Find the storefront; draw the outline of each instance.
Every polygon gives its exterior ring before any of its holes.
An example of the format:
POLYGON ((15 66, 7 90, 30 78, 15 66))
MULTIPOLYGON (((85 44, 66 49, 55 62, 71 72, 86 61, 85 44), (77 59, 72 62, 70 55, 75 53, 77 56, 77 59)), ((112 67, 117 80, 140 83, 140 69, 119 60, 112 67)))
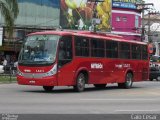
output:
POLYGON ((1 15, 0 17, 1 25, 2 30, 1 35, 2 40, 0 42, 0 56, 9 56, 7 60, 11 61, 11 56, 14 55, 18 56, 21 46, 23 40, 26 35, 32 32, 55 29, 60 27, 68 29, 79 29, 92 30, 96 28, 96 30, 106 32, 110 32, 121 35, 130 40, 130 39, 140 41, 141 39, 141 32, 140 28, 141 24, 141 14, 136 8, 135 3, 137 3, 137 0, 103 0, 103 2, 100 0, 95 2, 91 0, 66 0, 66 2, 63 0, 18 0, 19 8, 19 14, 17 19, 15 23, 15 27, 13 37, 9 39, 7 34, 5 30, 4 21, 1 15))
POLYGON ((58 0, 18 0, 19 8, 19 14, 17 20, 16 19, 14 30, 13 37, 9 39, 5 29, 4 20, 2 16, 3 15, 0 15, 0 19, 1 29, 2 29, 0 33, 0 58, 3 56, 5 56, 10 63, 12 60, 12 56, 16 56, 17 59, 17 57, 21 47, 22 42, 25 36, 29 33, 37 31, 45 30, 49 30, 59 26, 60 7, 60 1, 58 0))
POLYGON ((125 39, 132 40, 141 41, 141 13, 138 9, 137 11, 136 3, 141 3, 141 1, 139 0, 112 0, 112 32, 116 34, 118 34, 124 36, 125 39))

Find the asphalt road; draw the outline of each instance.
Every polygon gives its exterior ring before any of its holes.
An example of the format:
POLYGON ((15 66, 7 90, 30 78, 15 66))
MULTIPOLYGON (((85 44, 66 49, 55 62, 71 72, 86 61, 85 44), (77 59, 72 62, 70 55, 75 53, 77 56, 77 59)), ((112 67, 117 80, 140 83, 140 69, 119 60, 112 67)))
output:
POLYGON ((134 83, 132 89, 119 89, 116 84, 107 85, 106 89, 95 89, 92 85, 88 86, 85 91, 81 93, 77 93, 72 90, 72 87, 55 87, 54 91, 49 93, 43 91, 42 87, 28 86, 22 86, 15 84, 0 84, 0 113, 24 114, 81 114, 119 114, 142 113, 160 113, 160 81, 154 81, 152 82, 148 81, 143 82, 134 83))

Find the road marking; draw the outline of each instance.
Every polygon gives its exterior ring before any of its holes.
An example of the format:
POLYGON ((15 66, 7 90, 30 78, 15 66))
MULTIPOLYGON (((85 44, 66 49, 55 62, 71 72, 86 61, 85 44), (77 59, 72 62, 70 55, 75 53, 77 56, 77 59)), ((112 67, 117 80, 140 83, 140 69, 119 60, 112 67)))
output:
POLYGON ((93 98, 91 99, 79 99, 82 101, 160 101, 160 99, 146 99, 148 98, 144 99, 99 99, 93 98))
POLYGON ((117 112, 160 112, 160 110, 114 110, 117 112))
POLYGON ((149 94, 159 96, 160 94, 160 93, 156 92, 149 92, 149 94))

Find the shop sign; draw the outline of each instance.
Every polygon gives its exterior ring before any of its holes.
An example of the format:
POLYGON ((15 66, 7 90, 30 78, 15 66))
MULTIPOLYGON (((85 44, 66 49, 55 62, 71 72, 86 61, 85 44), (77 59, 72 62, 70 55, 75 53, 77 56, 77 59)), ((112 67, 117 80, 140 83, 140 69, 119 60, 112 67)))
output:
POLYGON ((99 31, 110 31, 111 29, 111 14, 112 4, 112 0, 103 0, 103 2, 99 0, 101 2, 95 2, 91 0, 61 0, 60 19, 60 24, 63 29, 76 29, 91 30, 94 26, 99 31))
POLYGON ((136 4, 138 3, 142 3, 141 2, 140 0, 112 0, 112 5, 113 7, 122 8, 134 9, 138 9, 137 8, 136 4))

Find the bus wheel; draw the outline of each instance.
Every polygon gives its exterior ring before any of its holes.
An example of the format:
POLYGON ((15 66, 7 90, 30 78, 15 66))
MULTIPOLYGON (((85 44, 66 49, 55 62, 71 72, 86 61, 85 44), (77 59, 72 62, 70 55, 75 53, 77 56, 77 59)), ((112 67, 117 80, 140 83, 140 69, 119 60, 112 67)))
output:
POLYGON ((151 81, 153 81, 153 79, 148 79, 151 81))
POLYGON ((82 73, 80 73, 77 78, 76 85, 75 84, 74 88, 77 92, 81 92, 84 91, 85 87, 85 83, 86 79, 85 75, 82 73))
POLYGON ((160 77, 157 77, 156 80, 159 81, 160 81, 160 77))
POLYGON ((106 84, 95 84, 93 85, 97 88, 105 88, 106 86, 106 84))
POLYGON ((43 86, 43 89, 48 92, 51 92, 53 90, 54 86, 43 86))
POLYGON ((123 83, 118 83, 118 87, 120 88, 124 88, 128 89, 132 87, 133 81, 133 77, 132 73, 127 73, 126 75, 125 82, 123 83))

